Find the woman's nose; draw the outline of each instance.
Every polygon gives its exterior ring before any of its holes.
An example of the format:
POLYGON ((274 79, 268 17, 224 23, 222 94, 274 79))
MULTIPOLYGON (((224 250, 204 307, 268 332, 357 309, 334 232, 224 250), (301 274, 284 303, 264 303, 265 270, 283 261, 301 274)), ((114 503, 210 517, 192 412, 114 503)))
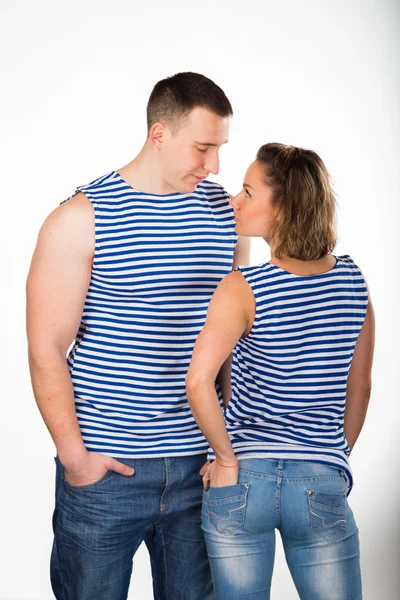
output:
POLYGON ((239 207, 239 195, 235 196, 231 196, 230 199, 230 204, 234 209, 238 209, 239 207))

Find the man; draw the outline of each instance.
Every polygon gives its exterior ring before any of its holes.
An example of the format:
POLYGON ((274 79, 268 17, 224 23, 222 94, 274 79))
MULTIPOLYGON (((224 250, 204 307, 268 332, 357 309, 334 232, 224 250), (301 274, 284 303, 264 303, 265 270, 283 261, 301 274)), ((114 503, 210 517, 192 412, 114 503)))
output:
POLYGON ((213 597, 209 565, 200 524, 202 483, 199 471, 206 459, 207 444, 190 412, 185 393, 185 377, 196 337, 204 324, 208 303, 221 278, 237 264, 248 264, 249 245, 237 241, 228 194, 220 186, 205 179, 219 170, 219 148, 228 141, 229 120, 233 110, 223 91, 209 79, 196 73, 181 73, 156 83, 147 105, 148 137, 138 157, 118 171, 114 171, 81 188, 47 218, 40 232, 27 283, 29 356, 35 399, 57 448, 57 483, 51 575, 55 597, 67 600, 115 600, 127 597, 134 553, 144 539, 150 553, 155 599, 206 600, 213 597), (66 360, 66 352, 75 338, 75 342, 66 360))

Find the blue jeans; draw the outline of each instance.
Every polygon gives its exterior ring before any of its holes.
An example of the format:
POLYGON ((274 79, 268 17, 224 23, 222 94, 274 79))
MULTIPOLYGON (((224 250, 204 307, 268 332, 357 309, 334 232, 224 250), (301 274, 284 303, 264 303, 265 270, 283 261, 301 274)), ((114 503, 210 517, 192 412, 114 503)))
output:
POLYGON ((270 598, 270 592, 275 550, 275 529, 279 530, 282 540, 288 565, 301 600, 358 600, 362 599, 358 530, 346 497, 347 489, 344 475, 340 469, 315 462, 249 458, 240 460, 239 484, 220 488, 211 488, 203 494, 202 526, 205 534, 215 591, 216 600, 266 600, 270 598))
POLYGON ((109 470, 99 481, 87 486, 72 486, 65 481, 61 463, 57 458, 56 505, 53 519, 54 541, 51 562, 51 576, 53 591, 57 600, 126 600, 132 569, 132 559, 141 542, 145 541, 150 554, 155 600, 210 600, 214 598, 210 569, 201 523, 202 480, 199 471, 206 460, 206 455, 185 457, 156 459, 117 459, 135 468, 135 474, 128 478, 109 470))

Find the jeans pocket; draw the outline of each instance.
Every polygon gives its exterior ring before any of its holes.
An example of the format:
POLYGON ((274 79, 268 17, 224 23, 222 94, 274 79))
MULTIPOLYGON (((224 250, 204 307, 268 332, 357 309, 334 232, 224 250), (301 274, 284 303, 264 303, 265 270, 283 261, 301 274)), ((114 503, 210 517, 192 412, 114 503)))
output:
POLYGON ((244 524, 246 512, 249 483, 240 483, 232 486, 209 488, 206 502, 208 513, 209 524, 220 534, 226 536, 230 535, 244 524))
POLYGON ((71 489, 74 490, 90 490, 94 488, 103 483, 110 478, 113 472, 112 470, 108 470, 103 476, 91 483, 86 485, 76 485, 69 483, 65 477, 64 475, 62 479, 66 486, 71 489))
POLYGON ((319 536, 327 542, 336 542, 346 535, 347 528, 346 519, 346 492, 336 493, 320 492, 313 490, 307 490, 309 506, 311 529, 319 536))
POLYGON ((80 490, 84 491, 86 490, 90 490, 96 487, 104 482, 110 478, 114 471, 110 470, 106 471, 103 476, 91 483, 86 485, 76 485, 69 483, 65 477, 65 471, 64 467, 58 457, 59 456, 55 456, 55 461, 60 470, 61 481, 71 490, 80 490))

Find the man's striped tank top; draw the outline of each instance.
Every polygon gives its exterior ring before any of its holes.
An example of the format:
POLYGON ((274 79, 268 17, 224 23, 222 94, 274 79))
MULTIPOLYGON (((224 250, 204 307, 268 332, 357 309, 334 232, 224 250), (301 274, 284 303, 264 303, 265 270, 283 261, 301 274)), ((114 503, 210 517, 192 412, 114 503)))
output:
POLYGON ((86 449, 117 457, 159 457, 200 454, 207 451, 208 445, 192 417, 185 393, 185 379, 196 338, 204 324, 209 301, 220 280, 230 272, 237 238, 229 196, 223 188, 216 183, 205 181, 189 194, 154 195, 135 191, 127 183, 114 171, 79 189, 93 205, 95 217, 95 252, 91 278, 78 334, 68 360, 75 396, 76 411, 86 449))
POLYGON ((352 478, 348 460, 349 448, 344 435, 344 415, 347 379, 357 338, 365 318, 368 301, 367 287, 363 275, 349 256, 340 256, 334 269, 326 273, 309 276, 294 275, 270 263, 239 269, 254 292, 256 303, 255 320, 250 334, 235 346, 232 370, 232 397, 226 411, 226 423, 237 458, 256 457, 315 461, 333 465, 344 471, 351 489, 352 478))

